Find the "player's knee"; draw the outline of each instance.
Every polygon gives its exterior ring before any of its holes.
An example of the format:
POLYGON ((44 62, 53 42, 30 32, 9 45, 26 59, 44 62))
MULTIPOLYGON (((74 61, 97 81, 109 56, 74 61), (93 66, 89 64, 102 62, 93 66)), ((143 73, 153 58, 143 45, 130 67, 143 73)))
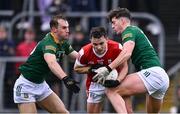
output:
POLYGON ((67 111, 66 109, 65 114, 70 114, 68 110, 67 111))
POLYGON ((55 113, 61 113, 66 114, 70 114, 68 110, 65 108, 64 109, 57 107, 59 108, 54 109, 54 111, 50 111, 50 112, 55 113))
POLYGON ((129 106, 126 106, 127 111, 129 114, 133 113, 133 110, 131 105, 127 105, 129 106))
POLYGON ((57 112, 65 114, 70 114, 68 110, 66 108, 65 110, 61 111, 63 110, 57 112))
POLYGON ((116 93, 118 92, 114 89, 111 89, 109 88, 105 90, 105 94, 108 96, 111 96, 115 94, 116 93))
POLYGON ((68 114, 70 114, 68 110, 66 108, 63 113, 68 114))
POLYGON ((147 112, 150 113, 159 113, 160 112, 160 108, 158 107, 150 107, 152 108, 147 107, 147 112))

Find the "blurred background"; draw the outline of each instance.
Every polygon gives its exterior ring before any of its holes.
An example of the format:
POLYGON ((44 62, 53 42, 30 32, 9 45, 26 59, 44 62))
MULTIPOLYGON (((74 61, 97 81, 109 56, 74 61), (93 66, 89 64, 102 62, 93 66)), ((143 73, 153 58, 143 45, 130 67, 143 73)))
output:
MULTIPOLYGON (((120 42, 120 38, 114 34, 106 17, 109 10, 118 7, 126 7, 132 12, 133 20, 133 24, 139 26, 149 38, 158 54, 161 62, 165 69, 168 73, 170 78, 170 86, 164 101, 163 107, 161 112, 176 113, 180 112, 180 6, 180 0, 108 0, 1 0, 0 5, 0 113, 9 112, 9 113, 18 112, 17 107, 13 102, 13 86, 15 81, 19 75, 18 66, 22 64, 27 58, 32 50, 36 45, 38 41, 42 39, 49 30, 49 23, 51 16, 60 13, 64 13, 68 18, 70 25, 70 41, 74 49, 78 52, 81 47, 89 42, 89 30, 94 26, 103 26, 107 28, 110 38, 120 42)), ((73 70, 74 61, 69 60, 66 56, 60 63, 68 74, 80 81, 81 90, 79 94, 73 94, 67 90, 63 84, 51 72, 47 81, 53 90, 62 100, 70 112, 86 112, 86 98, 85 87, 86 75, 82 75, 74 73, 73 70)), ((143 95, 132 96, 133 108, 135 112, 145 112, 145 96, 143 95)), ((108 100, 106 99, 104 103, 104 112, 113 114, 114 110, 108 100)), ((131 64, 129 73, 134 71, 131 64)), ((42 109, 38 108, 40 112, 44 112, 42 109)))

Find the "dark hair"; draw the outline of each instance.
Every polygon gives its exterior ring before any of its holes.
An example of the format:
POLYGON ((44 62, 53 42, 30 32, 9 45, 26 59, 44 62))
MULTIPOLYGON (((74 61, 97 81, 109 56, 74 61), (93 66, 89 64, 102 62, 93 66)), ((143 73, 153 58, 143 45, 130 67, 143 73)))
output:
POLYGON ((107 34, 107 33, 104 27, 93 27, 90 32, 90 38, 94 37, 95 38, 99 38, 103 36, 105 36, 106 38, 107 34))
POLYGON ((60 14, 58 15, 53 16, 50 22, 50 28, 54 27, 57 28, 58 26, 58 20, 60 19, 67 20, 65 16, 60 14))
POLYGON ((126 17, 130 19, 131 21, 131 17, 130 12, 127 8, 121 8, 119 7, 110 11, 108 17, 110 22, 111 21, 112 21, 113 16, 114 17, 118 18, 122 17, 126 17))

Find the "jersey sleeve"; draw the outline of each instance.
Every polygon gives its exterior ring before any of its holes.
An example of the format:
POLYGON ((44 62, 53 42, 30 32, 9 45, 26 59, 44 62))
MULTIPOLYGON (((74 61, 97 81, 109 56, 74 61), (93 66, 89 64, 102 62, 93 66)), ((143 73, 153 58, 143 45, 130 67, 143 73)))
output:
POLYGON ((132 30, 130 31, 126 31, 126 32, 122 34, 122 42, 123 44, 128 41, 131 40, 131 41, 135 41, 135 35, 132 30))
POLYGON ((42 47, 43 53, 48 53, 55 54, 57 49, 56 50, 56 46, 53 46, 55 45, 48 43, 50 44, 43 44, 42 47))
POLYGON ((79 66, 86 66, 87 64, 87 62, 85 58, 86 58, 85 55, 84 50, 82 48, 78 53, 78 58, 76 60, 76 64, 79 66))
POLYGON ((119 49, 122 50, 122 48, 123 48, 121 44, 119 42, 119 49))
POLYGON ((66 56, 67 55, 74 51, 74 50, 71 45, 67 42, 66 41, 65 52, 66 56))

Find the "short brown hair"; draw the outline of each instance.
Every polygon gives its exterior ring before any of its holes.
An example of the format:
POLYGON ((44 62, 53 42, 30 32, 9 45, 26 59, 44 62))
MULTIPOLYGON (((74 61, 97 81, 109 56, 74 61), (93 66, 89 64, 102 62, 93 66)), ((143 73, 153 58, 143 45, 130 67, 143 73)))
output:
POLYGON ((50 22, 50 28, 54 27, 57 28, 58 26, 58 20, 60 19, 67 20, 65 16, 61 14, 53 16, 50 22))
POLYGON ((110 11, 108 16, 109 20, 110 21, 111 21, 113 17, 119 18, 122 17, 126 17, 130 19, 131 21, 131 17, 130 12, 127 8, 121 8, 119 7, 110 11))
POLYGON ((105 36, 106 38, 107 34, 107 33, 104 27, 98 26, 100 27, 93 27, 90 32, 90 38, 94 37, 95 38, 100 38, 101 36, 105 36))

